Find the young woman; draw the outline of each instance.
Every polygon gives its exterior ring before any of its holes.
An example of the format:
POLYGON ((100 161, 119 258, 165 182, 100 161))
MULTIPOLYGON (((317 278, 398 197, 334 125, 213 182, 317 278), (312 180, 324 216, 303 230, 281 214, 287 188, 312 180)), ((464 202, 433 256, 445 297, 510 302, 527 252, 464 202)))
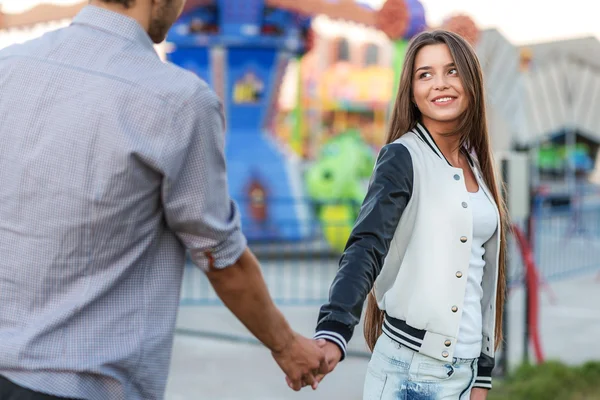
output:
POLYGON ((421 33, 409 44, 387 142, 379 154, 366 197, 340 262, 340 268, 331 287, 329 302, 322 307, 315 336, 326 350, 333 367, 345 355, 347 343, 360 319, 365 299, 369 295, 364 327, 367 344, 373 352, 364 386, 364 400, 391 399, 463 400, 485 399, 490 388, 495 350, 501 342, 501 326, 505 286, 505 230, 507 218, 496 180, 486 121, 484 86, 479 62, 472 48, 458 35, 445 31, 421 33))

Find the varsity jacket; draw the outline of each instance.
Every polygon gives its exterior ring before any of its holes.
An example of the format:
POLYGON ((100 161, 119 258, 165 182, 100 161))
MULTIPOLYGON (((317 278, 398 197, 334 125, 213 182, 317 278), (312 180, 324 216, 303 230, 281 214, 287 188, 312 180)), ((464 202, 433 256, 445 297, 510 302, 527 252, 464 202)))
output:
MULTIPOLYGON (((383 147, 378 156, 367 193, 341 259, 338 271, 331 286, 329 301, 321 308, 315 338, 323 338, 337 344, 345 357, 347 344, 360 320, 364 302, 369 292, 374 289, 379 308, 385 311, 383 332, 402 345, 439 360, 452 360, 460 324, 470 262, 472 233, 472 215, 462 169, 451 167, 424 126, 419 125, 394 142, 383 147)), ((478 372, 474 386, 491 389, 491 376, 494 365, 494 341, 500 236, 497 228, 495 234, 485 244, 482 309, 483 317, 482 348, 478 363, 478 372)), ((492 203, 496 204, 482 176, 476 159, 468 157, 477 182, 492 203)), ((497 220, 500 227, 500 217, 496 206, 497 220)))

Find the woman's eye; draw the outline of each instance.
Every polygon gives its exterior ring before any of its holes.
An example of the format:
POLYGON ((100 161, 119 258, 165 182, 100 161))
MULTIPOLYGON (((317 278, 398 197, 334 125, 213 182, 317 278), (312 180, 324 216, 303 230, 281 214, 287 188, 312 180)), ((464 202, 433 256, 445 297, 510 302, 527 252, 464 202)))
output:
POLYGON ((458 74, 458 70, 455 68, 453 68, 449 70, 449 74, 454 75, 458 74))
POLYGON ((431 76, 431 73, 427 72, 423 72, 425 73, 420 74, 419 79, 427 78, 427 77, 431 76))

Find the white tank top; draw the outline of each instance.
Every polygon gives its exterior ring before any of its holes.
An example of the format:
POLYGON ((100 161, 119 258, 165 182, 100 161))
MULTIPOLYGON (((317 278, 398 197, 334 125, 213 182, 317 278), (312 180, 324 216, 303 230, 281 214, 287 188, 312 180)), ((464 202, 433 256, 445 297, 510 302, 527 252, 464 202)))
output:
POLYGON ((485 252, 483 245, 490 239, 497 229, 497 219, 495 207, 481 188, 475 193, 470 193, 469 205, 473 218, 473 235, 470 264, 467 276, 467 284, 463 308, 455 352, 455 358, 478 358, 481 353, 482 331, 482 313, 481 302, 483 295, 482 282, 485 264, 483 257, 485 252))

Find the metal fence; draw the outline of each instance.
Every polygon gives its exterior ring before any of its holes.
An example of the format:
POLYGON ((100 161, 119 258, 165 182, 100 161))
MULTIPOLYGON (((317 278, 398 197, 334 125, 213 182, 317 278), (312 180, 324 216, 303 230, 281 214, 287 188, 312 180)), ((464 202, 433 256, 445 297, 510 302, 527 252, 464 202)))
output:
MULTIPOLYGON (((532 228, 533 248, 538 269, 543 282, 551 282, 594 271, 600 271, 600 207, 540 207, 534 211, 532 228)), ((337 270, 339 255, 330 249, 319 232, 319 228, 315 226, 315 234, 310 242, 288 243, 250 244, 261 261, 264 276, 272 296, 277 304, 288 306, 312 306, 321 304, 327 300, 329 287, 337 270)), ((182 305, 204 305, 208 306, 221 304, 202 272, 188 263, 185 273, 181 301, 182 305)), ((509 238, 509 259, 508 279, 509 287, 513 288, 522 285, 524 272, 521 256, 513 239, 509 238)))
MULTIPOLYGON (((295 243, 249 244, 251 248, 261 262, 262 272, 272 297, 278 305, 293 306, 314 306, 322 304, 328 296, 329 286, 337 271, 339 255, 330 249, 322 238, 318 238, 309 242, 295 243)), ((182 289, 181 305, 221 305, 221 302, 210 285, 203 272, 188 261, 185 272, 182 289)))
POLYGON ((574 275, 583 274, 600 269, 600 207, 582 207, 573 209, 565 208, 549 211, 543 209, 535 219, 537 226, 535 230, 536 234, 533 241, 536 263, 544 280, 553 281, 564 279, 574 275))

